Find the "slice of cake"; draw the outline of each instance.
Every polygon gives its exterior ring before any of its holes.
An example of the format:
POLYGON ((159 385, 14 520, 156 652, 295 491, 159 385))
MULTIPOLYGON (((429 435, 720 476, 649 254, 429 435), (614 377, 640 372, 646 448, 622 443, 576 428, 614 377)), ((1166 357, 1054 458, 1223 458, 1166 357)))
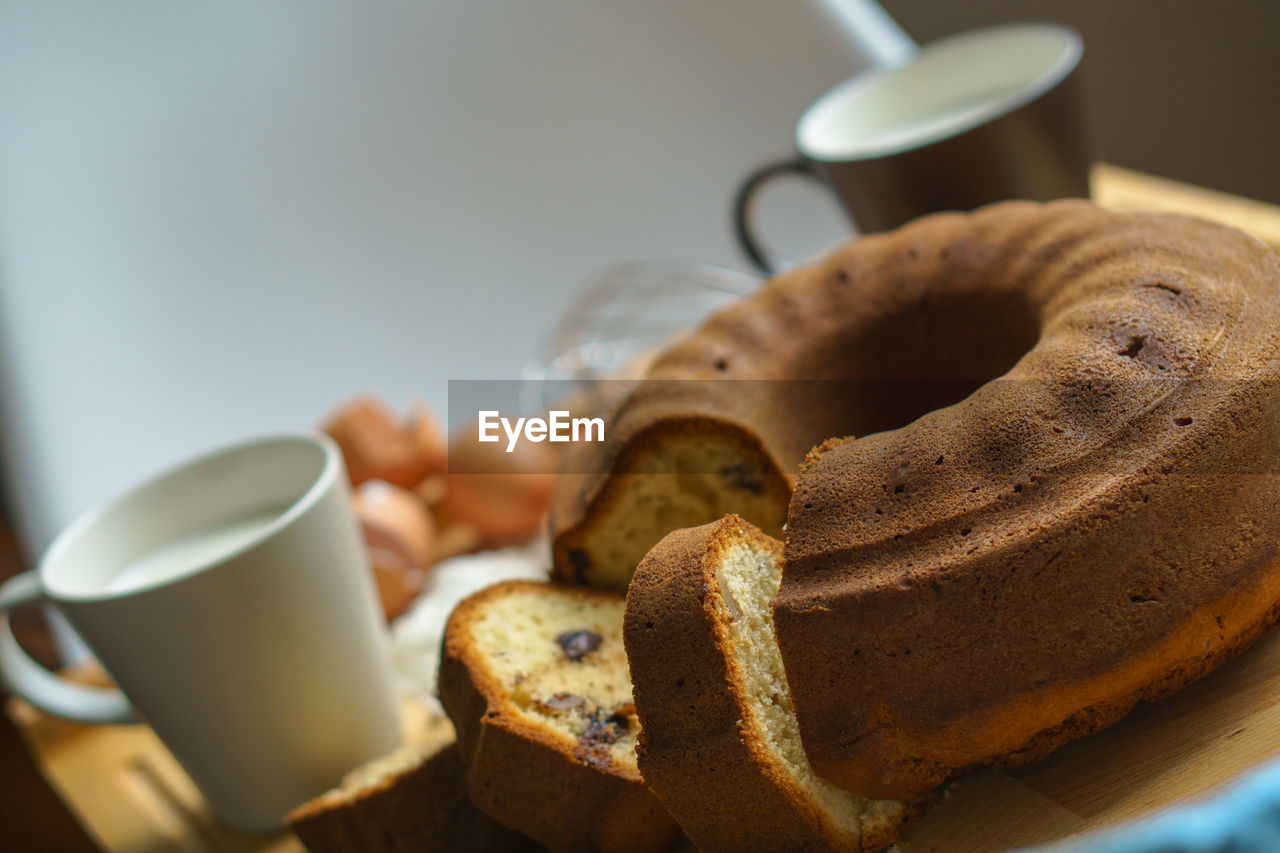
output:
POLYGON ((465 791, 465 769, 460 760, 457 746, 445 725, 446 733, 432 742, 408 744, 347 774, 340 786, 297 808, 286 820, 310 853, 446 853, 485 853, 498 850, 519 853, 538 851, 544 848, 490 818, 472 805, 465 791))
POLYGON ((596 850, 606 853, 644 853, 670 850, 681 840, 678 827, 644 783, 636 764, 635 743, 639 732, 622 638, 623 597, 611 592, 515 580, 485 589, 460 603, 449 618, 444 640, 439 683, 440 698, 455 726, 472 802, 491 817, 558 851, 596 850))
POLYGON ((802 748, 788 684, 774 634, 770 603, 780 584, 782 544, 732 514, 714 523, 670 533, 640 563, 628 592, 624 635, 641 723, 639 765, 647 782, 696 846, 703 851, 877 850, 892 842, 913 809, 900 801, 873 801, 835 788, 815 775, 802 748))

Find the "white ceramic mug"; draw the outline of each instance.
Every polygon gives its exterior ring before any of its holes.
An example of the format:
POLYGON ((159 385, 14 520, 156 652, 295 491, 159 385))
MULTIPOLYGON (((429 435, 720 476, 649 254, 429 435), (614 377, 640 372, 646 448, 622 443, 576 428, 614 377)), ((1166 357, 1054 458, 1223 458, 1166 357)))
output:
POLYGON ((164 474, 78 519, 55 540, 35 570, 15 577, 0 589, 0 672, 13 692, 45 711, 74 720, 109 723, 145 718, 207 797, 213 812, 237 829, 278 829, 286 812, 337 782, 345 771, 394 747, 399 729, 383 620, 357 526, 349 508, 349 489, 339 449, 323 435, 293 434, 256 439, 214 452, 164 474), (35 663, 16 645, 3 610, 39 602, 58 606, 121 689, 96 689, 67 683, 35 663))

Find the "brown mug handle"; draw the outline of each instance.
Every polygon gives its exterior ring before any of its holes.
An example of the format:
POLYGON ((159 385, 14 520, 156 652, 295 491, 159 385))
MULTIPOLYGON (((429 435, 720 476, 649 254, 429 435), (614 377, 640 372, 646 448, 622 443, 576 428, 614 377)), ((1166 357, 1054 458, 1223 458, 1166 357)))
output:
POLYGON ((774 275, 786 265, 767 251, 754 232, 752 221, 752 207, 758 190, 775 178, 785 175, 796 174, 820 181, 820 177, 815 173, 810 162, 800 155, 791 158, 766 164, 748 175, 737 192, 733 205, 733 221, 736 235, 741 249, 753 265, 766 275, 774 275))

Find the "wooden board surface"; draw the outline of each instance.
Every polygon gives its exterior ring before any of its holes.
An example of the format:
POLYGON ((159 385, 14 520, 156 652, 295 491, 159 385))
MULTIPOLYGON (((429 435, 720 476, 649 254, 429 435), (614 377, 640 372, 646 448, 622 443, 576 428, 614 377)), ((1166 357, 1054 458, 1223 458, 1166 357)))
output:
POLYGON ((1058 839, 1080 832, 1108 826, 1208 792, 1280 753, 1280 635, 1272 632, 1237 659, 1164 701, 1142 704, 1116 726, 1061 748, 1039 764, 1013 773, 986 772, 956 782, 937 808, 924 817, 908 835, 904 848, 911 853, 993 852, 1058 839))
POLYGON ((1097 164, 1092 173, 1092 190, 1095 202, 1119 210, 1144 210, 1183 213, 1220 221, 1252 234, 1280 250, 1280 208, 1274 205, 1153 176, 1107 164, 1097 164))
MULTIPOLYGON (((1036 766, 1016 773, 986 772, 956 782, 943 801, 910 831, 902 847, 908 853, 986 853, 1058 839, 1077 832, 1109 825, 1205 793, 1280 752, 1280 633, 1273 633, 1237 660, 1164 702, 1142 705, 1117 726, 1063 748, 1036 766)), ((301 853, 302 847, 289 833, 248 837, 225 829, 211 817, 198 791, 146 726, 92 727, 56 721, 13 699, 6 708, 28 739, 39 767, 104 849, 125 853, 301 853)), ((1148 209, 1196 214, 1238 226, 1280 249, 1280 208, 1100 164, 1093 173, 1096 200, 1117 209, 1148 209)), ((406 731, 418 731, 423 724, 419 711, 406 707, 406 731)))
MULTIPOLYGON (((306 853, 300 842, 288 831, 257 835, 242 834, 225 827, 212 816, 200 792, 147 725, 95 726, 66 722, 41 713, 24 702, 10 698, 5 709, 25 735, 40 768, 73 812, 103 849, 123 853, 306 853)), ((401 706, 402 736, 405 741, 437 741, 449 727, 443 719, 432 719, 422 705, 405 699, 401 706)), ((93 684, 107 684, 106 676, 94 665, 66 673, 71 680, 93 684)))

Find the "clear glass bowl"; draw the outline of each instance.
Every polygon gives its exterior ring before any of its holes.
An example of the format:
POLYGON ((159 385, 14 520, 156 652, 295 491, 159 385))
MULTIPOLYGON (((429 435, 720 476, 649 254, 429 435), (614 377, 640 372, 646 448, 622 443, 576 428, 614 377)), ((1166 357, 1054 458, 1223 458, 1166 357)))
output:
POLYGON ((641 377, 652 356, 695 328, 710 313, 756 290, 763 280, 756 275, 704 262, 680 260, 649 260, 628 262, 609 267, 593 275, 522 370, 519 404, 524 412, 540 412, 565 399, 574 399, 578 408, 610 407, 641 377))

